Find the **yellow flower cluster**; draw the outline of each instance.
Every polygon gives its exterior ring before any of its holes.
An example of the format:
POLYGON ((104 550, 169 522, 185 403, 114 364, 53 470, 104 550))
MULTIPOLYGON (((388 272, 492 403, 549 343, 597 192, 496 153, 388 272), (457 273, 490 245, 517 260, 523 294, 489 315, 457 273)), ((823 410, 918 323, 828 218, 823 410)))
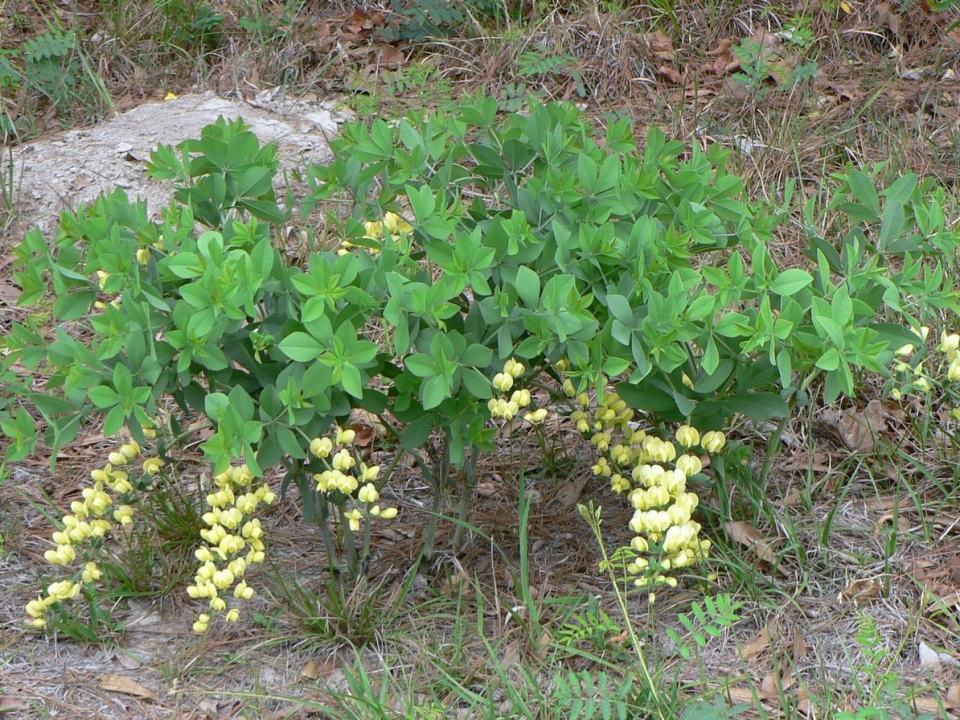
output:
MULTIPOLYGON (((924 394, 928 393, 933 389, 932 378, 924 369, 924 362, 921 360, 914 365, 909 360, 916 351, 915 343, 907 343, 896 349, 894 353, 895 357, 894 368, 901 381, 900 387, 894 387, 890 392, 892 398, 900 401, 904 396, 917 392, 924 394)), ((930 330, 927 326, 912 330, 917 339, 917 343, 924 344, 928 337, 930 330)))
MULTIPOLYGON (((91 471, 93 485, 82 490, 82 500, 74 500, 70 506, 71 512, 62 517, 62 529, 53 532, 52 539, 56 547, 45 552, 44 557, 51 564, 64 567, 72 565, 77 559, 77 549, 89 541, 97 541, 105 537, 117 524, 126 525, 133 522, 134 508, 123 500, 129 501, 134 489, 128 470, 141 453, 141 448, 135 441, 121 445, 119 450, 109 453, 106 466, 91 471)), ((81 590, 81 583, 91 584, 102 577, 102 572, 96 562, 87 562, 81 571, 75 572, 72 578, 52 583, 46 589, 46 593, 27 604, 25 609, 35 628, 46 628, 48 611, 56 604, 77 597, 81 590)), ((149 458, 143 461, 143 472, 150 475, 158 474, 163 464, 158 458, 149 458)))
MULTIPOLYGON (((895 400, 901 400, 905 397, 914 394, 929 395, 936 386, 942 386, 938 378, 945 378, 948 383, 960 383, 960 334, 947 332, 943 330, 936 350, 944 355, 939 361, 939 368, 929 373, 923 368, 926 360, 914 361, 909 360, 916 350, 913 344, 904 345, 896 350, 893 368, 895 375, 895 384, 890 390, 890 396, 895 400)), ((930 328, 922 327, 918 330, 914 330, 919 342, 926 342, 930 328)), ((954 418, 960 419, 960 407, 955 407, 949 411, 954 418)), ((933 357, 931 364, 938 365, 938 359, 933 357)))
MULTIPOLYGON (((214 613, 225 612, 226 621, 235 622, 240 618, 240 610, 236 606, 229 609, 226 598, 232 590, 233 597, 239 600, 250 599, 255 593, 244 578, 247 567, 265 560, 264 531, 259 519, 253 516, 261 504, 271 505, 276 496, 266 483, 253 490, 254 475, 245 464, 231 467, 214 478, 215 489, 205 498, 210 510, 202 516, 206 527, 199 532, 205 542, 194 553, 200 563, 193 584, 186 589, 191 598, 208 600, 210 609, 214 613)), ((200 634, 208 629, 211 618, 210 613, 202 613, 192 627, 200 634)))
MULTIPOLYGON (((525 373, 526 369, 524 365, 511 357, 505 363, 501 372, 496 373, 490 384, 501 394, 488 400, 488 408, 493 418, 510 421, 531 404, 532 396, 529 390, 525 388, 514 389, 515 381, 525 373)), ((543 423, 547 418, 549 414, 544 407, 524 413, 523 420, 534 425, 543 423)))
MULTIPOLYGON (((397 508, 381 508, 379 504, 380 490, 376 483, 380 475, 380 465, 368 466, 357 458, 352 449, 356 435, 354 429, 338 429, 333 437, 321 437, 313 439, 310 446, 311 453, 327 466, 322 472, 314 474, 318 492, 328 495, 339 493, 339 499, 354 498, 359 504, 343 512, 352 533, 359 531, 362 519, 371 516, 389 520, 398 516, 397 508)), ((343 502, 334 502, 340 507, 343 502)))
MULTIPOLYGON (((407 234, 413 231, 413 226, 396 213, 387 212, 381 221, 368 221, 364 222, 365 233, 363 238, 371 240, 382 240, 388 232, 392 237, 407 234)), ((346 255, 357 245, 346 240, 342 240, 338 251, 338 255, 346 255)), ((367 248, 371 254, 378 254, 381 250, 375 247, 367 248)))
POLYGON ((597 462, 592 468, 595 475, 609 478, 613 490, 619 494, 626 494, 635 511, 628 526, 635 535, 629 549, 627 571, 636 577, 634 585, 650 590, 651 600, 655 598, 654 590, 660 585, 677 586, 677 579, 670 573, 697 563, 707 556, 711 541, 699 537, 701 526, 691 518, 700 498, 687 489, 687 479, 702 471, 702 462, 696 448, 708 453, 717 453, 725 446, 725 435, 717 431, 702 433, 687 424, 676 431, 676 443, 636 427, 634 412, 616 392, 606 391, 596 408, 589 394, 577 392, 568 378, 563 384, 564 393, 574 400, 577 409, 571 413, 571 419, 599 452, 597 462))

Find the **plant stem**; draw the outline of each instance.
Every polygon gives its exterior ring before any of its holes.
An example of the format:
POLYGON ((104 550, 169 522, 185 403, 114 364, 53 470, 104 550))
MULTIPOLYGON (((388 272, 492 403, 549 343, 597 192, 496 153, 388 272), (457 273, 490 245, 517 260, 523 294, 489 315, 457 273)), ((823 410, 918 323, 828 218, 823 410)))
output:
POLYGON ((356 581, 359 573, 359 568, 358 557, 352 529, 349 524, 349 520, 345 518, 345 509, 344 504, 337 505, 339 521, 340 521, 344 544, 347 555, 348 570, 351 581, 356 581))
POLYGON ((339 564, 335 547, 330 533, 330 529, 328 525, 329 511, 329 507, 325 499, 319 502, 319 517, 320 521, 318 525, 327 556, 328 563, 328 567, 332 574, 336 575, 339 570, 339 564))
POLYGON ((620 610, 625 622, 632 646, 637 657, 643 680, 647 687, 654 702, 654 710, 662 720, 666 720, 657 687, 648 667, 644 653, 644 648, 634 628, 627 602, 626 596, 614 571, 614 566, 608 555, 601 531, 601 508, 595 507, 592 502, 588 506, 578 505, 578 509, 582 517, 588 522, 599 545, 603 562, 601 566, 606 568, 614 589, 620 610))
POLYGON ((463 538, 467 516, 476 484, 476 468, 478 457, 478 451, 471 447, 464 470, 465 476, 458 509, 458 521, 453 540, 453 545, 455 552, 460 549, 463 538))
POLYGON ((434 496, 431 510, 431 514, 424 540, 424 544, 421 554, 424 559, 429 561, 433 557, 435 537, 439 521, 443 491, 446 485, 447 476, 449 465, 449 438, 446 431, 442 432, 440 443, 440 448, 436 455, 433 472, 423 474, 428 475, 434 489, 434 496))

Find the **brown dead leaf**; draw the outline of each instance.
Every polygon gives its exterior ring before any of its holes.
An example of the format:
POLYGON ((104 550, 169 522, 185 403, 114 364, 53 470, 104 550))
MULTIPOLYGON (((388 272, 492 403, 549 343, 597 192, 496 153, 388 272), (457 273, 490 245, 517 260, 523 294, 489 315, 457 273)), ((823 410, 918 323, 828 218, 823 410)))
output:
POLYGON ((956 710, 960 710, 960 680, 951 685, 946 694, 946 703, 948 708, 956 710))
POLYGON ((133 680, 125 676, 113 674, 108 674, 101 677, 100 682, 100 688, 104 690, 115 692, 137 697, 146 698, 154 701, 158 701, 158 696, 152 691, 133 680))
POLYGON ((880 517, 875 524, 873 536, 875 540, 879 541, 884 529, 884 526, 890 523, 896 522, 896 530, 901 533, 905 533, 911 531, 915 526, 908 518, 899 514, 889 513, 880 517))
POLYGON ((862 411, 855 410, 844 413, 837 419, 837 429, 841 439, 850 450, 859 453, 868 454, 874 452, 877 437, 886 430, 883 405, 882 401, 875 399, 870 401, 862 411))
POLYGON ((493 497, 499 493, 498 486, 491 482, 478 482, 474 491, 476 495, 486 498, 493 497))
POLYGON ((794 627, 793 636, 793 640, 791 652, 794 663, 807 655, 808 647, 806 643, 802 632, 799 627, 794 627))
POLYGON ((895 508, 904 509, 913 506, 913 501, 908 498, 897 498, 890 496, 883 496, 871 499, 865 502, 865 508, 869 511, 890 511, 895 508))
POLYGON ((682 84, 683 77, 681 73, 671 66, 663 65, 658 68, 657 72, 666 79, 675 84, 682 84))
POLYGON ((818 472, 829 472, 831 468, 829 457, 823 452, 815 452, 811 454, 808 450, 797 454, 782 465, 781 468, 787 472, 805 472, 809 471, 818 472))
POLYGON ((789 507, 800 504, 803 500, 803 495, 798 489, 794 488, 789 491, 788 494, 781 499, 782 504, 789 507))
MULTIPOLYGON (((0 714, 24 711, 29 709, 29 704, 25 698, 13 695, 0 695, 0 714)), ((18 714, 17 717, 22 716, 18 714)))
POLYGON ((755 659, 765 650, 769 647, 771 639, 770 626, 768 623, 750 640, 743 645, 740 652, 741 659, 748 662, 755 659))
POLYGON ((406 59, 402 51, 398 47, 391 45, 383 45, 380 49, 379 64, 382 68, 389 69, 396 69, 404 65, 406 59))
POLYGON ((373 426, 362 423, 355 423, 349 427, 355 432, 354 445, 363 448, 369 447, 372 443, 376 433, 373 426))
POLYGON ((839 593, 838 602, 851 602, 857 605, 868 602, 881 596, 883 588, 883 584, 876 578, 865 578, 850 582, 844 590, 839 593))
POLYGON ((305 663, 300 673, 300 678, 304 680, 316 680, 330 676, 335 669, 335 662, 331 660, 324 660, 312 658, 305 663))
POLYGON ((773 672, 769 673, 762 679, 760 687, 760 696, 765 700, 778 703, 783 692, 789 689, 794 683, 794 678, 790 669, 784 669, 782 673, 773 672))
POLYGON ((732 42, 728 37, 720 40, 717 49, 706 54, 715 58, 705 69, 710 72, 716 75, 721 76, 739 69, 740 67, 740 62, 734 58, 732 51, 732 42))
POLYGON ((654 32, 646 34, 645 40, 650 51, 656 58, 666 61, 671 61, 675 60, 676 52, 671 38, 660 30, 655 30, 654 32))
POLYGON ((749 549, 762 560, 772 565, 776 565, 779 557, 772 544, 766 540, 758 530, 747 523, 742 521, 723 523, 723 527, 733 540, 749 549))
POLYGON ((572 507, 577 503, 590 476, 585 475, 581 478, 563 485, 556 494, 556 498, 563 507, 572 507))

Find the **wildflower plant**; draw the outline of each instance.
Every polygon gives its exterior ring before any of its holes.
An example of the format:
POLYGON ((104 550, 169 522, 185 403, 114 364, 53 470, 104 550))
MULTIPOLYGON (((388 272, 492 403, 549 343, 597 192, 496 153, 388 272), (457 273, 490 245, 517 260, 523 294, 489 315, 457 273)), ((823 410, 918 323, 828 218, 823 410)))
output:
POLYGON ((40 596, 26 604, 26 612, 33 627, 40 629, 48 627, 51 612, 59 618, 68 618, 67 603, 83 595, 89 598, 95 624, 100 610, 95 601, 104 572, 102 565, 107 554, 105 547, 112 534, 120 533, 135 522, 137 509, 143 493, 151 487, 154 478, 163 470, 163 462, 154 456, 141 459, 142 449, 137 442, 131 441, 110 452, 105 465, 91 472, 92 485, 82 488, 81 498, 70 503, 70 512, 63 516, 51 538, 54 547, 44 552, 44 560, 66 573, 66 577, 48 584, 40 596))
MULTIPOLYGON (((352 574, 367 557, 370 547, 370 532, 374 519, 391 520, 397 517, 398 511, 396 507, 381 507, 379 500, 385 478, 381 479, 381 467, 377 465, 367 465, 359 456, 358 449, 355 445, 356 431, 350 428, 338 428, 330 435, 314 438, 310 444, 310 452, 324 469, 313 474, 317 492, 324 502, 324 509, 333 508, 333 519, 340 538, 347 552, 348 568, 352 574), (358 548, 355 536, 363 528, 362 546, 358 548)), ((325 523, 320 529, 327 547, 328 562, 338 556, 325 523)))
MULTIPOLYGON (((571 419, 596 450, 598 459, 592 467, 594 475, 609 479, 613 492, 624 495, 636 511, 628 525, 635 535, 630 545, 615 552, 612 561, 623 565, 637 588, 648 590, 652 602, 655 598, 655 589, 661 586, 676 587, 678 583, 675 573, 697 565, 709 555, 710 541, 700 537, 701 526, 692 518, 700 498, 686 486, 688 479, 701 474, 703 466, 699 453, 718 453, 726 445, 723 433, 711 430, 704 433, 689 425, 680 425, 673 439, 665 439, 651 430, 641 429, 641 423, 635 421, 636 414, 615 391, 605 390, 595 403, 589 393, 579 393, 573 398, 577 408, 571 412, 571 419)), ((573 392, 571 386, 565 382, 567 395, 573 392)))
POLYGON ((206 527, 199 531, 204 543, 196 549, 195 556, 199 564, 193 584, 186 588, 190 598, 208 600, 210 613, 201 613, 192 628, 197 632, 204 632, 208 629, 212 614, 222 614, 227 622, 236 622, 241 616, 241 609, 234 603, 232 607, 228 599, 231 594, 236 601, 252 599, 256 591, 245 580, 246 569, 265 560, 264 531, 260 519, 255 516, 260 505, 271 505, 277 496, 265 482, 254 489, 254 475, 246 465, 233 466, 216 476, 213 481, 214 486, 205 499, 209 510, 202 516, 206 527))
MULTIPOLYGON (((653 588, 672 570, 706 551, 687 522, 659 522, 672 507, 677 520, 694 508, 679 477, 690 478, 697 450, 669 455, 674 439, 626 435, 630 414, 642 411, 658 423, 687 423, 701 433, 701 451, 723 443, 713 432, 738 413, 759 421, 787 417, 819 379, 827 402, 855 393, 858 377, 868 371, 884 373, 923 315, 959 305, 948 272, 926 272, 928 259, 955 258, 960 236, 946 225, 943 197, 908 175, 883 190, 856 169, 835 178, 839 188, 829 209, 861 223, 836 247, 810 230, 811 268, 781 269, 767 245, 790 208, 790 187, 782 208, 744 200, 742 179, 730 174, 724 148, 689 148, 653 129, 640 150, 627 119, 594 128, 572 104, 548 104, 501 118, 496 100, 479 95, 450 113, 347 125, 332 145, 335 161, 307 169, 307 196, 296 206, 278 203, 273 184, 278 166, 276 146, 263 146, 242 122, 219 121, 177 148, 159 147, 148 164, 152 176, 175 184, 174 200, 158 221, 119 190, 62 217, 55 239, 31 230, 17 249, 17 277, 24 306, 53 294, 52 330, 13 323, 0 370, 43 372, 47 382, 24 389, 0 426, 21 458, 41 440, 56 449, 74 440, 91 417, 101 417, 107 437, 125 431, 142 444, 160 405, 173 400, 185 415, 203 415, 215 431, 200 445, 216 479, 229 472, 233 499, 250 494, 245 471, 236 484, 232 468, 245 465, 253 479, 278 466, 285 472, 280 492, 297 485, 306 521, 337 526, 353 566, 363 556, 348 549, 356 528, 375 516, 381 485, 348 444, 328 435, 359 409, 376 416, 398 453, 408 453, 434 488, 434 524, 451 489, 449 467, 465 467, 468 487, 478 453, 494 450, 498 424, 515 419, 542 423, 550 408, 532 408, 535 383, 564 371, 563 391, 579 405, 576 421, 599 450, 598 471, 638 505, 637 535, 663 557, 637 574, 653 588), (295 258, 277 241, 294 212, 311 221, 317 210, 330 210, 324 227, 337 241, 295 258), (324 458, 310 448, 326 436, 336 447, 324 458), (596 409, 587 390, 603 386, 596 409)), ((250 513, 228 502, 210 507, 206 545, 220 573, 242 555, 214 552, 225 536, 252 541, 222 520, 250 513)), ((425 535, 424 556, 432 554, 433 524, 425 535)))

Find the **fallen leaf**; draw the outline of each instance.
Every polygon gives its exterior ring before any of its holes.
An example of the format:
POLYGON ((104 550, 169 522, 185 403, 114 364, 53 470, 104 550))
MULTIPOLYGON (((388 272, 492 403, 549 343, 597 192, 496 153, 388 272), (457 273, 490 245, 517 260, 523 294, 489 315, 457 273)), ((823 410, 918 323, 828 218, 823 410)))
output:
POLYGON ((489 482, 478 482, 474 491, 476 495, 487 498, 496 496, 499 491, 496 484, 489 482))
POLYGON ((743 645, 740 652, 740 656, 743 661, 748 661, 756 659, 763 651, 769 647, 771 639, 770 628, 768 623, 750 640, 743 645))
POLYGON ((776 565, 779 558, 771 543, 766 540, 759 531, 747 523, 742 521, 723 523, 723 527, 733 540, 751 550, 762 560, 772 565, 776 565))
POLYGON ((793 645, 791 649, 794 664, 798 660, 806 656, 808 651, 808 647, 806 643, 802 632, 799 627, 794 627, 793 645))
POLYGON ((375 433, 374 427, 370 425, 362 423, 355 423, 350 427, 355 431, 354 445, 363 448, 369 447, 372 444, 375 433))
POLYGON ((561 505, 565 507, 572 507, 577 503, 585 486, 589 479, 589 476, 585 475, 576 481, 565 483, 556 494, 556 498, 561 505))
POLYGON ((831 469, 829 458, 825 453, 819 452, 802 452, 797 454, 786 462, 781 465, 782 470, 789 472, 796 472, 800 471, 829 472, 831 469))
POLYGON ((868 454, 874 451, 877 438, 886 428, 882 401, 875 399, 869 402, 863 411, 850 411, 840 416, 837 422, 837 428, 841 439, 848 448, 859 453, 868 454))
POLYGON ((405 57, 402 51, 394 45, 385 45, 381 47, 379 59, 380 66, 387 69, 396 69, 402 66, 405 62, 405 57))
POLYGON ((951 709, 960 710, 960 680, 951 685, 946 694, 946 700, 947 706, 951 709))
POLYGON ((312 658, 305 663, 300 672, 301 679, 310 680, 316 680, 322 677, 326 678, 332 673, 335 667, 335 663, 330 660, 323 660, 312 658))
POLYGON ((12 695, 0 695, 0 714, 11 712, 17 712, 27 710, 29 706, 28 702, 24 699, 20 697, 12 695))
POLYGON ((883 496, 871 499, 865 502, 865 508, 869 511, 889 511, 895 508, 904 509, 913 506, 913 501, 908 498, 898 498, 891 496, 883 496))
POLYGON ((648 33, 645 37, 646 42, 652 54, 660 60, 671 61, 675 60, 675 49, 671 38, 660 30, 655 30, 654 32, 648 33))
POLYGON ((154 692, 146 688, 130 678, 120 675, 112 674, 108 674, 101 677, 100 684, 100 688, 104 690, 121 693, 132 696, 145 698, 156 701, 158 697, 154 692))
POLYGON ((779 702, 782 693, 791 687, 794 683, 794 679, 791 671, 787 668, 781 675, 775 671, 767 674, 761 681, 760 690, 760 696, 767 701, 779 702))
POLYGON ((659 67, 657 72, 671 82, 675 84, 682 84, 681 82, 683 77, 679 71, 672 67, 665 65, 659 67))
POLYGON ((883 589, 882 583, 877 578, 868 578, 853 581, 847 585, 845 589, 839 593, 838 602, 851 602, 855 605, 880 597, 883 589))
POLYGON ((920 641, 918 651, 919 649, 920 668, 934 670, 942 667, 957 666, 960 664, 951 654, 943 652, 939 652, 927 645, 924 641, 920 641))
POLYGON ((716 58, 705 68, 710 72, 716 75, 721 76, 738 69, 740 65, 739 61, 734 59, 732 53, 732 40, 725 38, 720 40, 716 50, 706 53, 710 56, 714 56, 716 58))

